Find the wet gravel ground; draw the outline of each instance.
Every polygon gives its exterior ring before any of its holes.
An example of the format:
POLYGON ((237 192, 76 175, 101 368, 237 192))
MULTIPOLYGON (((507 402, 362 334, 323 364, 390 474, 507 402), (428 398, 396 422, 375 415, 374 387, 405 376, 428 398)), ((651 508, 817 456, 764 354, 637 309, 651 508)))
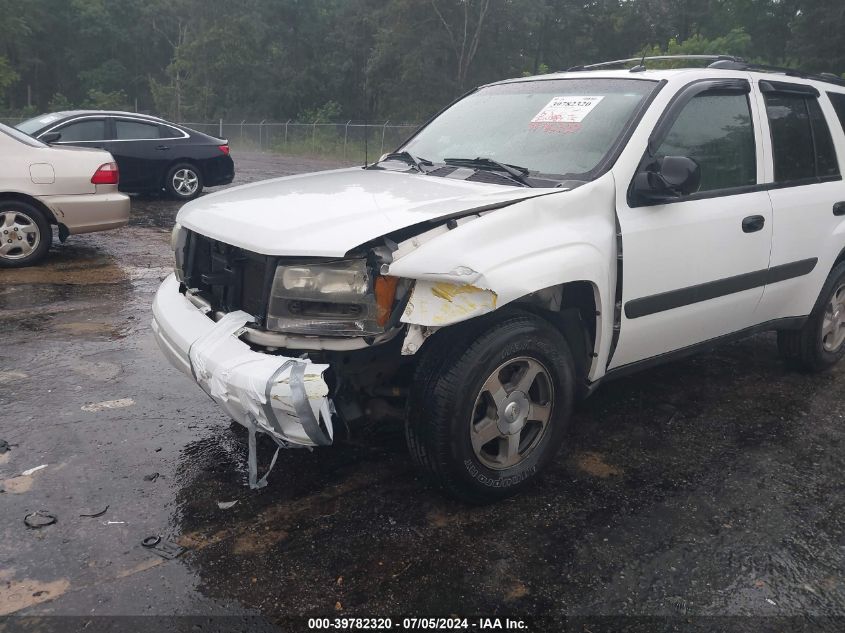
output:
MULTIPOLYGON (((62 619, 28 620, 19 616, 74 616, 155 615, 229 615, 255 629, 306 630, 300 616, 471 616, 498 617, 526 618, 532 630, 826 630, 845 631, 845 406, 845 366, 815 377, 791 372, 777 359, 774 336, 763 335, 605 385, 578 408, 566 450, 528 494, 483 508, 463 506, 428 488, 409 463, 401 427, 386 425, 371 436, 326 449, 283 452, 266 488, 255 493, 246 487, 246 438, 193 383, 166 363, 149 331, 150 306, 156 286, 170 271, 169 232, 179 205, 166 200, 135 198, 130 226, 117 231, 74 237, 54 247, 43 266, 0 273, 0 438, 12 446, 0 455, 0 614, 0 630, 40 630, 62 619), (180 558, 165 561, 140 545, 151 534, 188 548, 180 558), (57 523, 39 529, 26 528, 23 517, 38 509, 56 515, 57 523), (223 510, 217 502, 238 502, 223 510)), ((326 162, 256 154, 235 155, 239 182, 336 166, 326 162)), ((273 447, 260 445, 261 468, 268 466, 273 447)))

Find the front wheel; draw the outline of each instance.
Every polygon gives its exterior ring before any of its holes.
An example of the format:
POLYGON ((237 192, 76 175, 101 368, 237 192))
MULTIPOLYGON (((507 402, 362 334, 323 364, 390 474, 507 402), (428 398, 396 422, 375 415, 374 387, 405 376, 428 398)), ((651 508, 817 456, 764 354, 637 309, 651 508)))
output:
POLYGON ((575 371, 569 348, 563 336, 543 319, 528 313, 514 312, 510 316, 493 323, 473 340, 445 332, 441 341, 435 338, 418 368, 409 401, 406 435, 412 457, 441 487, 454 496, 473 503, 489 502, 511 495, 523 487, 552 460, 562 444, 574 397, 575 371))
POLYGON ((52 239, 52 232, 49 222, 41 211, 30 204, 18 201, 2 201, 0 205, 0 267, 12 268, 28 266, 34 264, 45 257, 50 247, 52 239))
POLYGON ((194 198, 200 194, 203 188, 203 181, 201 172, 197 167, 189 163, 181 163, 174 166, 170 169, 166 178, 165 187, 168 193, 173 197, 180 200, 189 200, 194 198))
POLYGON ((789 364, 806 371, 820 371, 833 366, 845 355, 845 263, 841 263, 833 269, 827 279, 814 309, 801 330, 783 330, 778 332, 778 346, 781 356, 785 358, 789 364))

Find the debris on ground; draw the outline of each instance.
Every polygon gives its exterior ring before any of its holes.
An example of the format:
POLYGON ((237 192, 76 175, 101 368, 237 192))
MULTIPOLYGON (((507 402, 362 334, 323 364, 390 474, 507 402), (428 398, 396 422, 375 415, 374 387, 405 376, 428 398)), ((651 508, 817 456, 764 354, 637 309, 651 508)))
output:
POLYGON ((92 512, 82 513, 78 516, 83 517, 97 518, 103 516, 108 510, 110 506, 106 505, 102 510, 96 512, 92 512))
POLYGON ((144 538, 141 542, 142 546, 152 551, 163 558, 169 560, 176 558, 186 551, 186 548, 175 543, 163 540, 160 536, 155 535, 144 538))
POLYGON ((131 398, 124 398, 115 400, 86 404, 81 407, 81 411, 92 412, 98 412, 106 410, 129 407, 135 404, 135 401, 131 398))
POLYGON ((144 476, 144 481, 155 482, 160 476, 159 472, 155 472, 148 475, 144 476))
POLYGON ((11 450, 11 445, 5 440, 0 439, 0 454, 4 454, 10 450, 11 450))
POLYGON ((24 521, 29 528, 37 529, 51 525, 57 522, 57 518, 56 516, 45 511, 36 511, 25 516, 24 521))
POLYGON ((22 476, 29 476, 36 472, 46 468, 49 465, 45 464, 43 464, 26 470, 21 473, 22 476))
POLYGON ((219 509, 224 510, 230 509, 231 508, 239 502, 236 500, 234 501, 222 502, 218 502, 217 504, 219 509))

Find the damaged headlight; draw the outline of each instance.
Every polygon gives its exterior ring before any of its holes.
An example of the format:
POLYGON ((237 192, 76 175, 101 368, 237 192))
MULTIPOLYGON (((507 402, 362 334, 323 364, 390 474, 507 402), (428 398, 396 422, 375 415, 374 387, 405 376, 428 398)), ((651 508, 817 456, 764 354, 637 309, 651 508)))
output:
POLYGON ((396 291, 396 278, 375 276, 371 273, 364 258, 330 262, 293 265, 281 265, 277 268, 272 286, 266 323, 269 330, 300 335, 361 336, 382 334, 389 317, 396 291))
POLYGON ((184 281, 185 248, 187 240, 188 233, 180 224, 176 223, 172 231, 170 244, 171 248, 174 252, 175 259, 174 270, 176 277, 180 282, 184 281))

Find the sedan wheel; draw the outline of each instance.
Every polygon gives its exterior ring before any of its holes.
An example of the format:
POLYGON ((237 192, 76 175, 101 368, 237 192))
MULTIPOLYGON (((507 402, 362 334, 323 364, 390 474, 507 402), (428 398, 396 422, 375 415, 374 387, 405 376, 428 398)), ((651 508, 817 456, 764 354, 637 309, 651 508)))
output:
POLYGON ((199 184, 199 179, 196 173, 190 169, 184 168, 176 171, 173 176, 172 183, 174 190, 180 195, 186 197, 193 196, 197 191, 199 184))
POLYGON ((180 200, 188 200, 192 199, 200 194, 203 188, 203 180, 201 172, 196 166, 190 163, 181 163, 173 166, 168 173, 165 182, 165 187, 168 193, 173 197, 180 200))
POLYGON ((10 202, 0 202, 0 267, 20 267, 30 265, 41 259, 49 250, 52 237, 50 226, 42 212, 25 202, 12 201, 10 202))
POLYGON ((22 211, 14 210, 7 210, 0 213, 0 223, 2 227, 2 244, 0 244, 0 256, 10 260, 22 259, 32 254, 38 247, 41 240, 40 231, 34 219, 22 211))

